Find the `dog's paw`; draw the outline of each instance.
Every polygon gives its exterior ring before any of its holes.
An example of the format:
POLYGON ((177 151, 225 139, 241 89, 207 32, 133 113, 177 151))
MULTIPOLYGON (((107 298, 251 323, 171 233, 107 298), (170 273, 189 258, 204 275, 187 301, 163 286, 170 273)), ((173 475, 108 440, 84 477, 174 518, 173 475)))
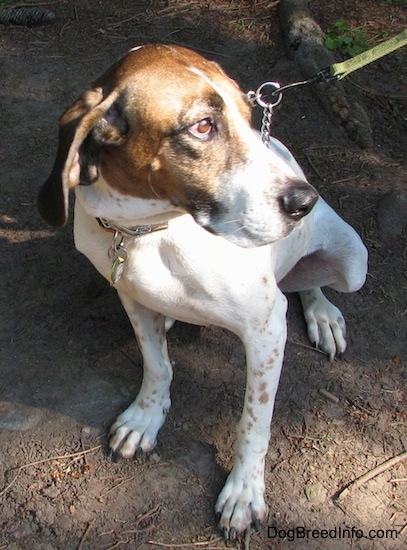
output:
POLYGON ((303 305, 304 315, 307 325, 308 336, 311 342, 329 356, 330 361, 333 361, 335 355, 344 353, 346 349, 346 326, 344 318, 340 310, 327 299, 319 288, 299 293, 303 305))
POLYGON ((146 453, 152 451, 155 447, 158 432, 165 420, 166 414, 170 407, 170 399, 161 404, 147 404, 145 400, 140 399, 136 399, 136 401, 126 409, 123 413, 119 415, 109 432, 110 438, 109 444, 111 454, 115 459, 124 458, 131 458, 140 450, 146 453))
POLYGON ((228 478, 224 487, 219 496, 215 506, 215 511, 219 526, 226 540, 231 540, 250 531, 251 529, 258 530, 260 526, 266 519, 268 512, 264 499, 264 484, 262 478, 258 479, 252 475, 242 475, 233 470, 228 478))

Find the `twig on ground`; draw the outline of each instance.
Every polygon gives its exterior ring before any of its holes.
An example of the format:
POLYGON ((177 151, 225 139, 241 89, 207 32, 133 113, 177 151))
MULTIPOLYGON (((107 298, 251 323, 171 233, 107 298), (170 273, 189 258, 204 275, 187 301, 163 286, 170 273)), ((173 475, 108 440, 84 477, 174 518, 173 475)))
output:
MULTIPOLYGON (((337 185, 351 181, 355 180, 361 177, 361 174, 356 174, 348 177, 336 180, 330 181, 330 184, 333 185, 337 185)), ((350 197, 348 196, 344 197, 347 199, 350 197)), ((340 201, 341 199, 339 198, 338 200, 340 201)))
POLYGON ((370 416, 375 416, 375 411, 372 411, 355 402, 355 401, 348 397, 346 397, 346 399, 350 405, 366 414, 370 416))
POLYGON ((34 466, 55 460, 61 460, 71 458, 78 458, 87 454, 91 452, 94 452, 103 446, 99 445, 89 449, 65 455, 54 456, 52 457, 28 463, 10 469, 13 470, 17 469, 17 473, 11 482, 4 488, 0 492, 0 497, 2 497, 11 487, 14 484, 21 472, 23 470, 29 467, 34 466))
POLYGON ((94 519, 89 522, 87 527, 84 533, 78 546, 78 550, 82 550, 86 541, 87 536, 89 535, 90 531, 92 528, 95 521, 94 519))
POLYGON ((340 491, 335 500, 340 501, 344 499, 351 491, 358 488, 378 475, 383 473, 397 464, 403 460, 407 459, 407 451, 404 452, 392 458, 377 466, 360 477, 356 479, 349 484, 344 489, 340 491))
POLYGON ((55 460, 62 460, 70 458, 78 458, 89 453, 94 452, 100 449, 103 445, 97 445, 97 446, 84 450, 73 453, 62 455, 55 456, 24 464, 18 467, 16 467, 20 470, 32 466, 34 466, 55 460))
POLYGON ((5 494, 7 493, 9 489, 10 489, 17 479, 18 478, 21 471, 20 468, 17 473, 11 482, 1 491, 0 492, 0 498, 5 494))
POLYGON ((152 5, 152 2, 150 2, 150 5, 146 8, 130 17, 120 21, 112 23, 106 25, 106 28, 111 29, 115 29, 124 24, 130 22, 138 17, 145 15, 148 12, 152 5))
POLYGON ((100 495, 100 497, 104 497, 112 491, 129 482, 136 478, 140 474, 136 474, 124 480, 123 480, 112 487, 100 495))
POLYGON ((407 478, 393 478, 389 480, 389 483, 406 482, 407 482, 407 478))
POLYGON ((334 403, 339 403, 340 399, 336 396, 330 392, 324 389, 325 388, 320 388, 318 392, 330 401, 334 403))
POLYGON ((137 529, 133 529, 124 531, 121 532, 121 535, 133 535, 145 533, 154 529, 155 529, 155 525, 153 524, 152 524, 145 527, 137 529))
POLYGON ((305 153, 305 155, 311 167, 319 178, 320 178, 321 181, 325 181, 326 179, 317 168, 314 162, 311 158, 311 157, 306 150, 305 153))
POLYGON ((136 525, 138 525, 146 520, 151 518, 156 515, 160 510, 162 505, 158 504, 156 506, 144 513, 136 517, 136 525))
POLYGON ((323 355, 326 355, 326 353, 322 350, 316 347, 310 346, 294 340, 290 339, 288 339, 287 342, 303 348, 317 352, 323 355))

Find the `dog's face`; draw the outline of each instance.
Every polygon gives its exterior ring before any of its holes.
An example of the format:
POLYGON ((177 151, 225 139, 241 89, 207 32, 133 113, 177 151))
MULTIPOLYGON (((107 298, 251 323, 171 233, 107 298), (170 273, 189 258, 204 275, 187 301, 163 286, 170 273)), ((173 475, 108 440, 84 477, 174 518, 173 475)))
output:
MULTIPOLYGON (((307 182, 298 178, 285 162, 262 144, 250 127, 250 108, 238 86, 226 76, 219 66, 184 48, 160 45, 150 45, 134 49, 112 67, 64 113, 60 120, 59 148, 53 171, 39 194, 40 213, 51 225, 63 225, 67 220, 68 191, 77 186, 90 186, 97 190, 101 183, 111 191, 117 202, 131 201, 134 219, 137 224, 138 206, 154 203, 156 209, 166 212, 180 210, 191 214, 199 225, 242 246, 255 246, 269 243, 286 236, 315 203, 317 194, 307 182)), ((97 216, 108 217, 101 202, 101 210, 96 212, 97 216)), ((122 218, 130 218, 127 209, 122 218)))

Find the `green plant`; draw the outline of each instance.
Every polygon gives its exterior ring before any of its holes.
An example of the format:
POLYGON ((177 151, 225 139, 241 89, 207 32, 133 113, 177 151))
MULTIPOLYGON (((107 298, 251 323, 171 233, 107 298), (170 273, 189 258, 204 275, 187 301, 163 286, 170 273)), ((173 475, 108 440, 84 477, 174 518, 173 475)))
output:
POLYGON ((236 20, 235 24, 238 30, 250 29, 252 26, 252 21, 248 20, 248 18, 238 18, 240 19, 236 20))
POLYGON ((362 31, 355 29, 350 29, 346 21, 337 21, 334 25, 334 29, 328 30, 325 34, 325 39, 324 41, 325 47, 331 50, 339 50, 346 53, 352 57, 359 54, 368 49, 368 43, 362 31))

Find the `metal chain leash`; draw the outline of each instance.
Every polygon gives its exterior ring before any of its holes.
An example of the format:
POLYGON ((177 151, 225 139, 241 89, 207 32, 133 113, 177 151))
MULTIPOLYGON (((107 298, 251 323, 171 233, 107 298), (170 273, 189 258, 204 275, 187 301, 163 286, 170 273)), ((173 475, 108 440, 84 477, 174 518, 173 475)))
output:
POLYGON ((257 104, 263 108, 263 113, 261 127, 261 136, 263 143, 267 145, 269 143, 271 136, 271 121, 273 113, 273 109, 281 102, 283 94, 279 93, 280 85, 275 82, 265 82, 255 91, 249 91, 247 95, 248 99, 252 106, 257 104), (268 101, 264 93, 266 88, 271 88, 273 91, 268 90, 269 94, 271 97, 268 101), (277 96, 276 100, 274 96, 277 96))
POLYGON ((261 136, 263 143, 267 144, 270 140, 271 134, 271 120, 273 112, 273 106, 263 107, 263 114, 261 128, 261 136))

